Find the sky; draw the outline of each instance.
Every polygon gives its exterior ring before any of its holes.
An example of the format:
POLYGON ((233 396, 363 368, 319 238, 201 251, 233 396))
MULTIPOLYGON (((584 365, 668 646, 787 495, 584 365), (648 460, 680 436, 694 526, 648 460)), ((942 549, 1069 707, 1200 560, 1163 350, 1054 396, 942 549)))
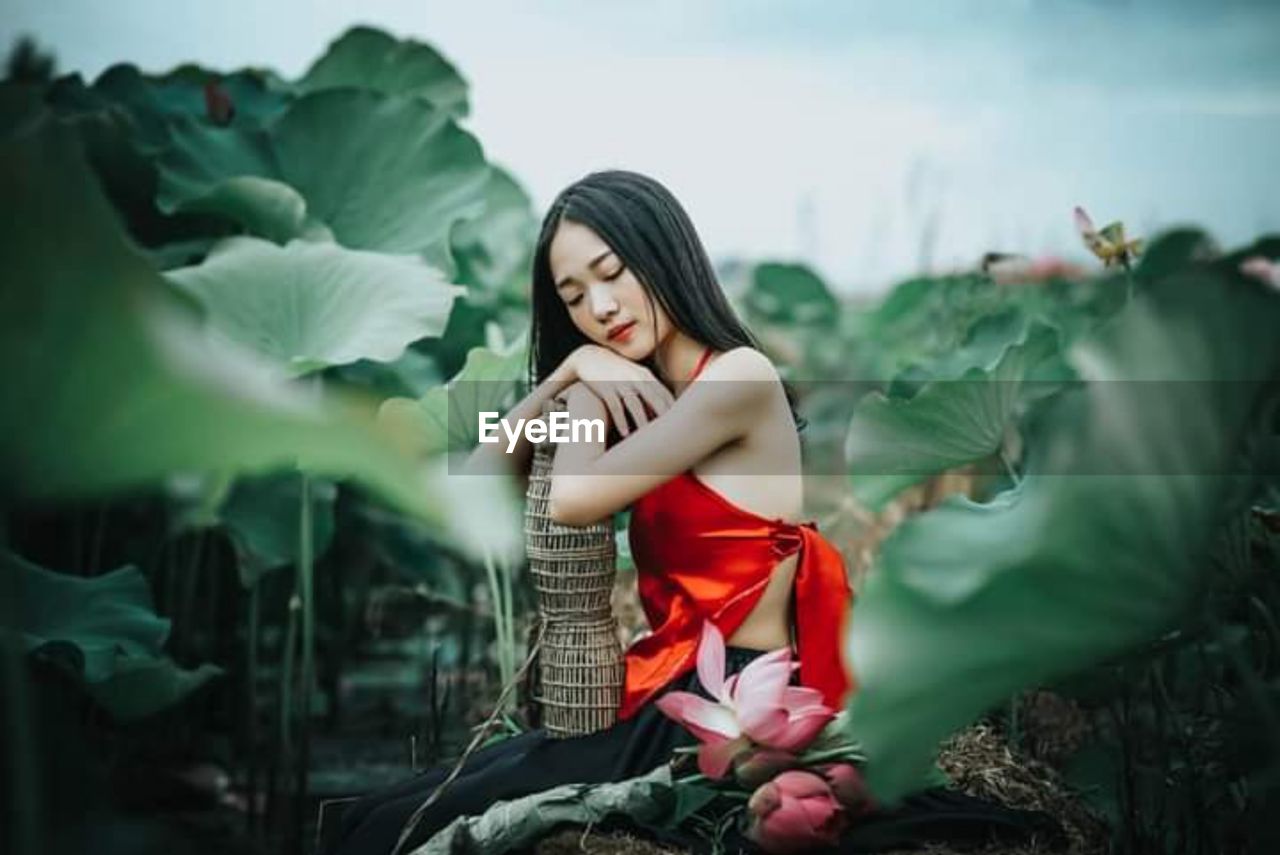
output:
POLYGON ((1263 0, 918 0, 912 2, 716 0, 524 0, 309 2, 302 0, 195 2, 188 0, 4 0, 0 45, 27 33, 57 57, 59 72, 78 71, 89 81, 114 62, 128 61, 156 73, 190 60, 220 70, 263 64, 297 77, 348 27, 360 22, 430 43, 456 66, 471 85, 471 115, 463 122, 481 141, 488 158, 512 171, 530 193, 539 215, 561 188, 596 168, 628 168, 649 174, 666 184, 685 205, 714 259, 804 261, 843 294, 873 294, 916 272, 970 269, 987 250, 1085 257, 1070 219, 1073 206, 1083 205, 1099 225, 1116 218, 1141 236, 1178 224, 1199 223, 1227 247, 1280 227, 1280 4, 1263 0))

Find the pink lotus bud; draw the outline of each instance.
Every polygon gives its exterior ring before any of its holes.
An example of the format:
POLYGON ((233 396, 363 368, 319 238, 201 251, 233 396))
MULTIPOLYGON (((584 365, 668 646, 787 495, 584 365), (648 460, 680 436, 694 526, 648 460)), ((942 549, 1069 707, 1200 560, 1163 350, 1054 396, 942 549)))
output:
POLYGON ((869 791, 861 774, 853 764, 845 762, 821 765, 813 769, 827 782, 836 798, 845 809, 850 817, 856 817, 874 810, 876 804, 869 791))
POLYGON ((794 768, 800 764, 798 758, 790 752, 767 748, 758 748, 737 758, 734 764, 734 774, 739 784, 749 789, 758 787, 778 774, 794 768))
POLYGON ((757 789, 748 802, 748 810, 751 816, 747 836, 767 852, 774 853, 806 852, 816 847, 835 845, 847 824, 847 816, 826 782, 819 776, 807 771, 794 770, 781 773, 776 778, 757 789))

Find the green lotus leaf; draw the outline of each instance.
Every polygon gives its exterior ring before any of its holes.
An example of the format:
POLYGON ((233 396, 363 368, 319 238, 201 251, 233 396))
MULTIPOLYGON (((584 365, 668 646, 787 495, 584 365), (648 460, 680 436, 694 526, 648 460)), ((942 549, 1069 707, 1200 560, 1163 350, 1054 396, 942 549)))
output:
POLYGON ((228 96, 235 110, 230 123, 233 127, 257 127, 269 121, 285 108, 292 96, 285 91, 264 72, 248 69, 225 73, 190 65, 181 66, 164 75, 146 75, 130 64, 117 64, 103 71, 91 86, 94 95, 118 105, 128 113, 135 130, 135 140, 143 153, 154 154, 169 145, 171 123, 178 119, 194 120, 213 127, 207 112, 204 90, 206 81, 212 81, 228 96))
POLYGON ((171 623, 155 614, 147 581, 135 567, 128 566, 87 578, 52 572, 6 551, 0 551, 0 572, 9 575, 21 598, 22 607, 13 612, 19 622, 15 627, 25 652, 53 661, 82 678, 88 691, 107 711, 120 720, 140 718, 172 706, 219 673, 221 669, 207 664, 190 671, 180 668, 162 654, 171 623))
POLYGON ((412 40, 398 40, 379 30, 364 26, 357 26, 350 29, 331 44, 325 54, 318 59, 296 85, 303 92, 340 87, 366 88, 387 94, 415 95, 427 99, 439 109, 458 119, 468 115, 467 83, 456 69, 431 46, 412 40))
POLYGON ((1007 433, 1014 428, 1030 398, 1044 396, 1044 384, 1026 385, 1040 366, 1057 354, 1058 338, 1052 327, 1037 323, 1026 328, 1022 341, 1006 346, 996 362, 988 367, 971 367, 955 379, 929 381, 912 399, 891 398, 880 392, 871 392, 857 405, 845 438, 845 455, 854 496, 869 509, 880 511, 898 492, 937 473, 988 457, 1001 449, 1007 433))
POLYGON ((1194 264, 1209 262, 1220 255, 1220 251, 1209 235, 1196 228, 1181 228, 1166 232, 1156 237, 1144 251, 1134 270, 1134 275, 1139 281, 1169 275, 1194 264))
POLYGON ((1067 676, 1166 633, 1198 595, 1219 524, 1241 495, 1238 454, 1276 398, 1275 377, 1280 376, 1280 296, 1238 276, 1201 270, 1157 280, 1108 323, 1074 345, 1068 356, 1084 383, 1045 403, 1028 431, 1027 473, 1019 486, 984 506, 958 496, 901 524, 885 543, 855 608, 848 650, 861 687, 851 702, 851 731, 867 749, 869 782, 881 798, 893 799, 923 783, 940 739, 1017 691, 1067 676))
POLYGON ((744 297, 744 303, 748 311, 761 319, 775 323, 830 326, 837 322, 839 303, 819 276, 807 266, 798 264, 762 263, 753 269, 751 285, 744 297))
POLYGON ((287 366, 294 375, 365 359, 388 362, 399 358, 411 342, 443 333, 454 298, 464 289, 446 283, 440 274, 418 258, 346 249, 334 244, 293 241, 283 248, 259 238, 239 237, 221 242, 200 265, 169 271, 165 276, 205 307, 208 325, 216 334, 287 366))
MULTIPOLYGON (((298 561, 300 538, 300 513, 303 475, 295 471, 258 477, 242 477, 235 482, 221 506, 218 513, 236 549, 242 583, 249 589, 263 573, 298 561)), ((311 510, 312 558, 318 561, 332 542, 334 530, 334 513, 337 491, 333 483, 313 478, 309 486, 311 510)))
POLYGON ((689 787, 690 793, 684 793, 672 782, 669 766, 664 765, 645 775, 615 783, 565 785, 519 798, 497 802, 480 815, 460 817, 435 834, 423 845, 411 851, 410 855, 444 855, 456 852, 500 853, 526 848, 560 824, 571 823, 588 827, 612 817, 625 817, 635 822, 656 826, 669 825, 694 812, 717 794, 709 787, 689 787))
POLYGON ((378 416, 396 426, 400 432, 416 434, 415 451, 427 456, 450 452, 468 451, 478 444, 478 414, 483 411, 505 412, 513 392, 525 371, 527 356, 525 338, 521 338, 500 351, 477 347, 469 351, 464 367, 446 386, 433 389, 420 399, 392 398, 382 404, 378 416))
POLYGON ((242 175, 221 180, 211 186, 204 195, 194 197, 182 207, 184 211, 190 213, 207 213, 224 215, 243 225, 249 232, 282 243, 304 232, 307 214, 305 201, 297 191, 282 182, 251 175, 242 175))
POLYGON ((356 478, 398 508, 438 523, 441 518, 429 478, 396 450, 404 441, 373 420, 371 401, 335 390, 322 397, 270 378, 279 369, 245 351, 209 340, 200 330, 193 307, 178 296, 128 244, 68 130, 45 123, 38 131, 1 142, 0 192, 15 215, 1 235, 0 357, 16 370, 0 392, 0 458, 6 494, 34 498, 84 496, 151 483, 180 472, 236 473, 291 466, 302 459, 314 473, 356 478))
MULTIPOLYGON (((453 269, 447 240, 455 222, 481 214, 489 172, 477 140, 454 123, 447 113, 418 98, 351 89, 323 90, 301 97, 264 129, 215 128, 194 120, 176 120, 171 124, 172 145, 158 160, 160 183, 156 201, 162 211, 214 210, 215 201, 224 200, 218 212, 249 229, 264 221, 276 229, 282 220, 271 213, 247 214, 244 194, 229 194, 219 186, 229 179, 250 175, 287 185, 306 201, 305 223, 322 223, 344 247, 386 252, 420 254, 447 273, 453 269)), ((266 197, 273 210, 278 200, 266 197)))
POLYGON ((473 285, 490 292, 504 290, 512 297, 527 299, 527 283, 538 225, 529 196, 509 172, 494 166, 484 190, 484 210, 478 218, 459 223, 452 235, 453 252, 458 262, 458 282, 467 285, 473 285))
POLYGON ((223 669, 210 663, 204 663, 193 669, 181 668, 169 659, 129 659, 120 663, 113 678, 100 684, 92 684, 87 687, 89 694, 103 707, 119 720, 128 721, 144 718, 174 706, 214 678, 223 675, 223 669))

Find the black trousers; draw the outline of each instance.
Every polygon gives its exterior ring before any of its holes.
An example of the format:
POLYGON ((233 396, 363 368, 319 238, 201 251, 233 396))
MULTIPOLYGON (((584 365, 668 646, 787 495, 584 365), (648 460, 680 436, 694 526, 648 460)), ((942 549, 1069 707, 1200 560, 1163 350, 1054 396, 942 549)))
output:
MULTIPOLYGON (((649 702, 630 718, 601 731, 578 737, 557 739, 535 729, 475 752, 421 820, 404 851, 411 851, 459 816, 481 814, 494 802, 520 797, 565 784, 617 782, 645 774, 670 759, 675 747, 698 744, 693 736, 649 702)), ((334 855, 385 855, 390 852, 409 817, 448 775, 454 766, 451 762, 428 770, 402 783, 368 795, 347 809, 334 855)), ((726 674, 736 673, 765 651, 726 647, 726 674)), ((690 691, 709 697, 693 671, 663 689, 690 691)))

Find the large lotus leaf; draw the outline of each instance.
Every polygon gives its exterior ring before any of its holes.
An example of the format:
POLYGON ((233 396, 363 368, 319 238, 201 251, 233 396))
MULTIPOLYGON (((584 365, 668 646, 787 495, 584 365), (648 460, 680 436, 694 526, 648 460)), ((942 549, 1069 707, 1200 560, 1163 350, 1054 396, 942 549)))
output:
POLYGON ((1006 346, 993 365, 969 368, 956 379, 931 381, 910 399, 891 398, 874 391, 861 400, 850 422, 845 441, 845 456, 851 475, 852 493, 867 507, 878 512, 896 493, 937 473, 988 457, 1001 449, 1007 433, 1014 428, 1030 398, 1044 396, 1045 382, 1025 383, 1035 377, 1039 367, 1057 354, 1058 338, 1053 328, 1037 323, 1026 328, 1022 340, 1006 346))
POLYGON ((290 465, 301 460, 317 474, 353 476, 402 509, 433 521, 441 518, 430 480, 395 449, 402 441, 372 420, 371 402, 335 392, 323 398, 269 378, 274 368, 251 354, 207 340, 195 322, 195 314, 127 243, 68 131, 46 124, 38 131, 1 143, 0 192, 14 215, 1 235, 0 356, 13 374, 0 390, 0 452, 6 493, 34 498, 83 496, 157 481, 177 471, 246 472, 290 465))
POLYGON ((499 351, 478 347, 469 352, 463 369, 444 386, 432 390, 420 399, 393 398, 383 402, 378 416, 397 427, 397 432, 416 433, 415 450, 428 456, 450 451, 468 451, 478 444, 479 413, 485 411, 505 413, 516 385, 524 373, 527 357, 524 337, 499 351))
POLYGON ((128 113, 135 129, 135 141, 143 153, 154 154, 169 145, 171 123, 176 119, 191 119, 214 126, 208 116, 204 91, 205 81, 212 81, 229 97, 235 109, 231 126, 256 127, 268 121, 284 109, 291 97, 262 72, 248 68, 227 74, 186 64, 162 76, 143 75, 133 64, 119 64, 106 69, 93 83, 92 90, 98 96, 118 105, 128 113))
MULTIPOLYGON (((297 561, 300 542, 300 513, 303 475, 297 471, 258 477, 242 477, 234 483, 218 512, 236 549, 240 565, 240 578, 246 587, 252 587, 262 573, 297 561)), ((330 482, 313 478, 310 484, 311 552, 314 559, 319 559, 329 547, 333 537, 336 488, 330 482)))
POLYGON ((690 813, 714 796, 716 791, 706 788, 690 787, 698 793, 696 804, 681 799, 681 788, 672 783, 669 765, 664 765, 643 776, 615 783, 565 785, 513 800, 498 802, 479 815, 459 817, 409 855, 453 855, 457 853, 500 853, 530 846, 558 825, 565 823, 590 826, 611 818, 625 818, 641 824, 664 825, 677 821, 679 813, 690 813))
POLYGON ((485 187, 483 212, 478 218, 459 223, 452 235, 453 252, 458 262, 458 282, 477 286, 487 291, 505 290, 510 296, 528 299, 528 279, 532 253, 538 227, 529 196, 509 172, 494 166, 485 187))
POLYGON ((412 40, 397 40, 384 32, 365 26, 355 26, 334 41, 297 84, 299 90, 305 92, 338 87, 366 88, 384 93, 417 95, 430 101, 439 109, 457 118, 468 115, 467 84, 458 71, 431 46, 412 40))
POLYGON ((112 678, 102 683, 87 686, 88 693, 105 709, 122 722, 141 719, 174 706, 215 677, 223 674, 223 669, 207 662, 193 669, 181 668, 167 658, 125 659, 119 663, 112 678))
POLYGON ((1085 383, 1045 403, 1028 435, 1031 450, 1022 484, 984 506, 956 496, 932 511, 905 521, 886 542, 858 602, 848 646, 861 688, 851 702, 851 730, 867 749, 869 781, 879 796, 894 799, 923 781, 940 739, 1018 690, 1066 676, 1165 633, 1197 595, 1219 521, 1229 514, 1228 500, 1241 494, 1234 470, 1242 443, 1280 375, 1280 296, 1242 278, 1205 271, 1156 281, 1115 318, 1072 348, 1068 357, 1085 383))
POLYGON ((762 263, 753 269, 751 286, 744 297, 745 306, 754 316, 774 323, 828 326, 835 325, 840 305, 821 278, 807 266, 798 264, 762 263))
POLYGON ((446 283, 439 273, 416 257, 352 250, 334 244, 293 241, 283 248, 259 238, 237 237, 221 242, 200 265, 167 272, 166 276, 205 307, 211 331, 285 365, 294 375, 365 359, 387 362, 399 358, 412 341, 443 333, 453 301, 463 289, 446 283))
POLYGON ((1166 232, 1153 239, 1142 255, 1134 270, 1134 277, 1140 280, 1147 280, 1169 275, 1194 264, 1207 262, 1218 256, 1220 252, 1213 240, 1203 231, 1193 228, 1181 228, 1166 232))
POLYGON ((911 364, 928 363, 942 355, 949 354, 961 345, 969 331, 978 320, 1005 306, 1009 300, 1008 289, 1000 290, 984 276, 962 275, 908 280, 896 286, 878 306, 858 316, 856 342, 859 346, 858 369, 863 379, 886 381, 911 364))
POLYGON ((909 366, 892 379, 885 393, 892 398, 911 398, 930 380, 958 380, 972 369, 992 370, 1004 356, 1009 347, 1025 340, 1031 320, 1026 313, 1015 307, 1009 307, 978 319, 965 334, 964 338, 954 349, 938 354, 928 361, 909 366))
POLYGON ((114 716, 122 720, 140 718, 173 705, 214 676, 222 670, 209 664, 190 671, 178 667, 162 654, 171 623, 155 614, 147 581, 135 567, 123 567, 96 577, 78 577, 47 570, 6 551, 0 551, 0 572, 10 576, 21 598, 21 608, 14 612, 19 622, 15 628, 26 652, 58 662, 83 679, 89 692, 114 716))
MULTIPOLYGON (((432 388, 442 385, 445 379, 436 360, 420 350, 422 343, 408 349, 398 358, 389 362, 379 362, 364 360, 338 367, 334 372, 345 382, 362 387, 383 398, 399 396, 421 397, 432 388)), ((451 317, 456 313, 462 302, 455 302, 451 317)))
POLYGON ((262 130, 211 127, 189 119, 172 123, 173 146, 159 159, 160 184, 156 202, 166 213, 196 207, 210 213, 219 197, 229 200, 221 213, 249 228, 265 219, 275 228, 282 222, 278 216, 245 215, 245 196, 220 190, 222 183, 243 176, 256 176, 285 184, 298 192, 307 203, 301 237, 313 222, 327 227, 338 242, 349 248, 420 254, 447 272, 453 267, 447 240, 455 222, 481 214, 489 171, 477 140, 454 123, 447 113, 416 97, 350 89, 316 91, 300 98, 262 130))
POLYGON ((98 111, 110 105, 127 115, 131 131, 131 141, 141 155, 152 156, 169 145, 172 126, 176 119, 211 124, 205 101, 205 82, 215 82, 235 106, 231 127, 258 127, 281 112, 292 96, 266 73, 252 68, 226 74, 194 65, 184 65, 160 76, 145 75, 133 65, 119 64, 104 70, 90 88, 83 87, 77 75, 61 79, 50 92, 50 102, 60 111, 98 111))
POLYGON ((182 211, 191 214, 210 214, 227 217, 244 227, 251 234, 260 235, 278 243, 285 243, 296 236, 305 235, 312 224, 308 223, 306 201, 295 189, 282 182, 253 175, 241 175, 217 181, 202 195, 195 196, 182 206, 182 211))

